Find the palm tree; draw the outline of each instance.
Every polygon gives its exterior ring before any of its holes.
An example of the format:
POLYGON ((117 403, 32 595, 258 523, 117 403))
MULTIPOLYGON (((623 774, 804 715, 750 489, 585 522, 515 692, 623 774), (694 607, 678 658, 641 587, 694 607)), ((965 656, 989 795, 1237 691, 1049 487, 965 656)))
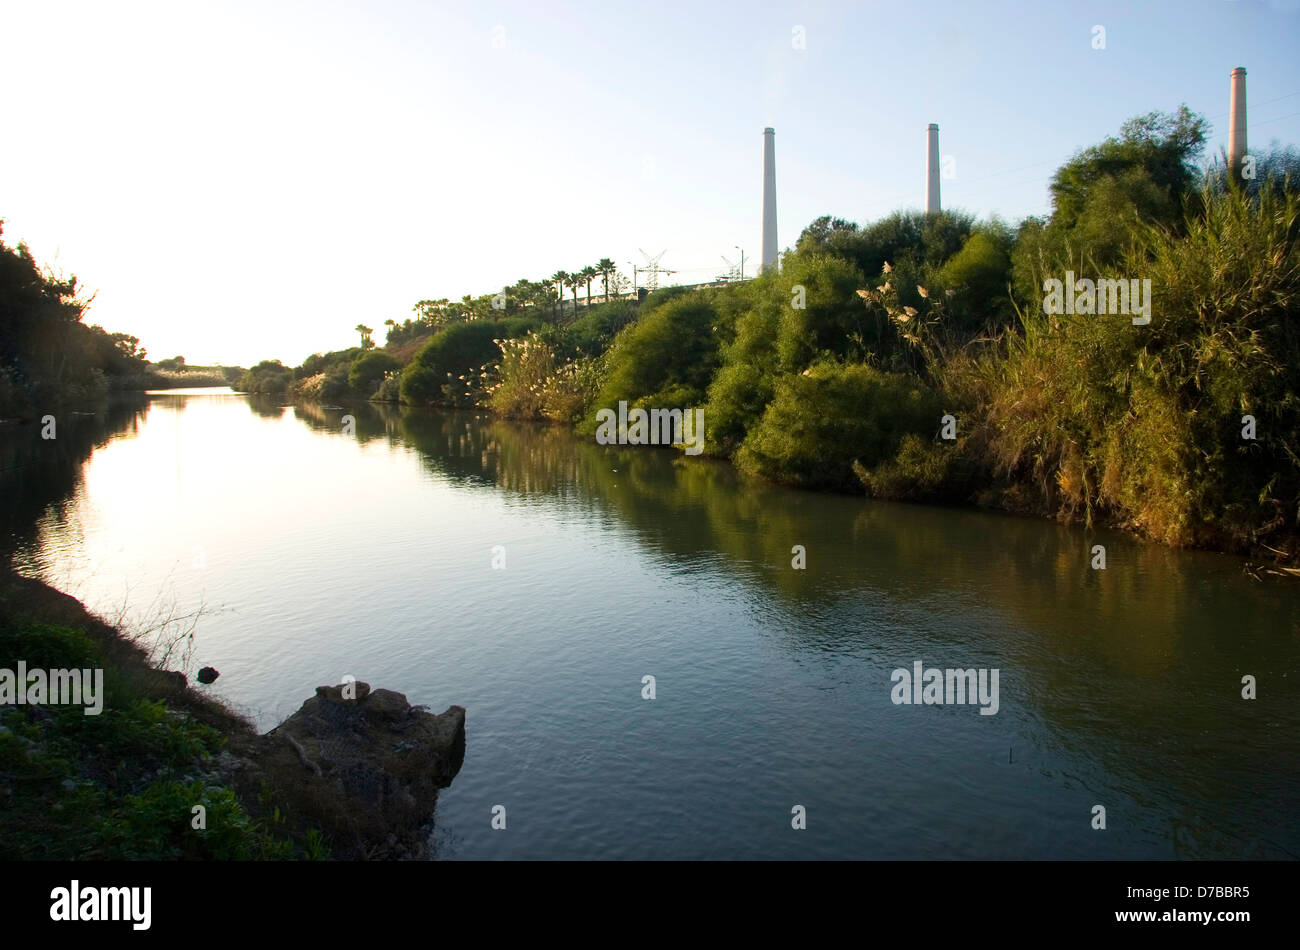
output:
POLYGON ((519 303, 520 309, 529 306, 534 286, 532 281, 526 278, 521 278, 511 289, 514 297, 519 303))
POLYGON ((574 314, 576 319, 578 300, 577 290, 583 285, 584 279, 581 271, 569 274, 568 285, 572 291, 574 300, 574 314))
POLYGON ((578 276, 585 281, 586 287, 586 303, 588 307, 591 305, 591 283, 599 273, 594 266, 587 265, 580 271, 578 276))
POLYGON ((361 334, 361 348, 364 350, 371 348, 373 344, 371 337, 373 329, 359 323, 354 329, 361 334))
POLYGON ((616 264, 611 259, 603 258, 595 265, 597 271, 601 275, 603 284, 605 301, 608 302, 610 298, 610 277, 616 268, 616 264))
POLYGON ((558 270, 550 279, 550 281, 556 283, 559 293, 559 301, 562 306, 564 289, 569 284, 570 276, 566 271, 558 270))

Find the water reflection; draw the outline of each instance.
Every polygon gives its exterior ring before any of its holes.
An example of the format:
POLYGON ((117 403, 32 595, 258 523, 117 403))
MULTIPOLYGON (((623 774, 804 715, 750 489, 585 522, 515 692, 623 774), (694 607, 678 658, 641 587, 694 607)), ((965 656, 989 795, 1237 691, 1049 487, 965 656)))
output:
MULTIPOLYGON (((689 631, 681 646, 716 705, 678 729, 707 731, 722 708, 734 729, 764 731, 754 712, 767 701, 750 689, 790 689, 803 668, 821 670, 812 703, 795 708, 804 732, 837 736, 822 751, 834 761, 860 733, 872 735, 872 768, 823 773, 818 780, 853 802, 852 782, 896 816, 935 807, 953 814, 968 853, 982 854, 982 820, 1032 828, 1033 840, 1010 853, 1050 858, 1063 850, 1052 837, 1063 827, 1083 829, 1063 853, 1090 856, 1293 857, 1300 853, 1300 832, 1292 818, 1299 782, 1300 587, 1281 579, 1254 580, 1236 558, 1159 547, 1122 535, 972 511, 873 502, 862 498, 787 491, 742 476, 729 466, 657 449, 597 445, 560 428, 519 424, 469 412, 445 413, 366 404, 335 408, 255 396, 227 398, 243 429, 197 414, 192 424, 220 449, 204 457, 233 491, 312 490, 331 513, 346 492, 348 516, 279 530, 251 520, 230 559, 273 545, 263 570, 275 583, 262 599, 306 618, 315 650, 323 572, 336 571, 332 586, 385 594, 364 599, 372 629, 387 629, 390 616, 413 626, 458 604, 480 604, 483 575, 465 572, 448 539, 408 515, 441 504, 439 518, 471 496, 505 499, 505 518, 541 512, 552 526, 578 525, 625 539, 636 548, 645 591, 666 624, 689 631), (1002 671, 1001 709, 994 724, 908 714, 888 705, 888 671, 920 660, 931 666, 996 667, 1002 671), (751 653, 769 652, 780 681, 746 680, 737 671, 737 642, 751 653), (416 486, 366 462, 378 454, 428 476, 416 486), (1106 804, 1115 835, 1087 837, 1091 804, 1106 804), (1241 677, 1257 677, 1259 700, 1241 699, 1241 677), (1091 546, 1107 546, 1107 569, 1091 569, 1091 546), (439 587, 429 590, 421 564, 439 563, 439 587), (795 545, 806 548, 807 569, 791 568, 795 545), (961 774, 961 793, 934 789, 961 774), (748 641, 718 623, 755 630, 748 641), (708 637, 733 636, 719 654, 708 637), (391 510, 374 500, 396 491, 391 510)), ((57 443, 40 443, 38 428, 0 433, 6 550, 37 545, 37 523, 43 523, 48 548, 74 543, 85 460, 109 441, 134 438, 152 410, 178 418, 202 396, 122 401, 96 415, 61 422, 57 443)), ((634 651, 620 609, 561 600, 546 676, 565 677, 572 664, 634 651), (580 618, 595 640, 574 639, 568 631, 580 618)), ((568 579, 575 589, 606 580, 558 537, 537 550, 552 565, 588 564, 568 579)), ((503 587, 500 609, 506 618, 533 618, 539 593, 503 587)), ((459 662, 493 664, 465 673, 468 680, 502 675, 472 636, 459 662)), ((521 717, 555 733, 538 702, 515 698, 521 717)), ((494 783, 507 782, 511 765, 479 755, 494 783)), ((900 832, 883 853, 922 857, 900 832)), ((594 772, 572 775, 578 785, 606 781, 594 772)), ((274 653, 257 627, 247 641, 274 653)), ((829 856, 872 856, 829 845, 829 856)), ((355 653, 351 631, 343 631, 340 648, 355 653)), ((642 726, 614 719, 619 735, 642 726)), ((595 762, 599 754, 585 747, 579 760, 595 762)), ((472 789, 473 767, 457 781, 472 789)))

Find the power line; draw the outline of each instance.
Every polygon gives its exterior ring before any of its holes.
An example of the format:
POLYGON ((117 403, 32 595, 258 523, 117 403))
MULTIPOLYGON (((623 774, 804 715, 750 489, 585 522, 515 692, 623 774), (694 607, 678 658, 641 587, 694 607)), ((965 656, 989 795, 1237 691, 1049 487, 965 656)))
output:
MULTIPOLYGON (((1291 93, 1258 103, 1248 103, 1248 108, 1253 109, 1265 105, 1280 101, 1300 95, 1300 91, 1291 93)), ((1230 115, 1230 111, 1213 115, 1206 118, 1210 120, 1230 115)))

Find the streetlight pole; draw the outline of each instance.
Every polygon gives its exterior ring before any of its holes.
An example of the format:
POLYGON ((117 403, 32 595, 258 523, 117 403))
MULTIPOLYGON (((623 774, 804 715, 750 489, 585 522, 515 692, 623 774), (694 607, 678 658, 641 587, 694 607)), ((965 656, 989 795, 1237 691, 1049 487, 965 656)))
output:
POLYGON ((636 297, 637 291, 637 278, 638 270, 637 265, 633 262, 627 262, 633 269, 634 274, 634 278, 633 297, 636 297))
POLYGON ((744 278, 744 250, 738 245, 733 247, 741 251, 740 275, 740 279, 743 280, 744 278))

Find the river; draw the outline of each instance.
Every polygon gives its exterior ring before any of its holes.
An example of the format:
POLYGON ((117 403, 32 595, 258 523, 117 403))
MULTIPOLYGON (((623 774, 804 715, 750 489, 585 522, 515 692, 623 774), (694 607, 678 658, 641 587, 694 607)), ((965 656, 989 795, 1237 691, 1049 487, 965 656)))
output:
POLYGON ((210 689, 268 730, 320 686, 351 675, 439 711, 455 702, 468 710, 464 769, 440 798, 433 850, 440 859, 523 858, 1053 859, 1292 858, 1300 855, 1300 584, 1249 575, 1238 557, 1163 548, 1125 535, 974 511, 887 503, 777 488, 739 476, 730 466, 661 449, 602 446, 557 429, 507 422, 479 414, 389 408, 297 406, 215 390, 120 398, 99 413, 60 417, 55 440, 41 439, 39 426, 0 426, 1 543, 19 570, 76 596, 108 619, 163 639, 192 633, 173 648, 172 664, 217 666, 222 676, 210 689), (893 672, 923 668, 998 670, 997 703, 897 703, 893 672), (1243 699, 1243 676, 1255 677, 1257 699, 1243 699), (1092 567, 1096 544, 1105 545, 1106 568, 1092 567), (491 826, 496 805, 505 806, 506 828, 491 826))

